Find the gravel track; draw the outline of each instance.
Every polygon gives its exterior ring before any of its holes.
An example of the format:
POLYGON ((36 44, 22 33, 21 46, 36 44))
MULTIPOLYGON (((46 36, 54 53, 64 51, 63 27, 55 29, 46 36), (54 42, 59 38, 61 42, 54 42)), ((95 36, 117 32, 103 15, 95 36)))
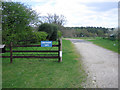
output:
POLYGON ((82 57, 83 65, 85 69, 88 76, 85 84, 82 85, 86 88, 118 88, 118 54, 109 50, 105 49, 94 44, 90 42, 82 40, 74 39, 67 39, 69 40, 74 44, 77 50, 80 54, 82 57))

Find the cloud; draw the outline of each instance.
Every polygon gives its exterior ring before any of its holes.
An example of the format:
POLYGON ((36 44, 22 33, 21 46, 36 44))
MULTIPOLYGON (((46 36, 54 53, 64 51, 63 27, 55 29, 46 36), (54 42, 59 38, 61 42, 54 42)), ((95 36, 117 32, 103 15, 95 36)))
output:
POLYGON ((44 2, 46 0, 12 0, 10 1, 19 2, 44 2))
MULTIPOLYGON (((39 13, 42 13, 39 15, 47 15, 47 13, 51 13, 54 14, 52 13, 60 14, 64 15, 67 19, 67 22, 65 26, 95 26, 112 27, 117 27, 117 23, 118 17, 117 10, 118 12, 117 8, 112 8, 114 9, 110 8, 109 10, 103 11, 95 11, 96 7, 97 8, 99 7, 87 6, 86 2, 87 3, 93 3, 93 5, 96 1, 97 3, 99 2, 103 2, 101 3, 108 2, 116 2, 117 4, 118 0, 69 0, 69 3, 68 0, 46 0, 46 3, 42 4, 40 3, 40 4, 38 3, 32 7, 35 10, 39 13)), ((45 0, 34 0, 34 3, 35 2, 42 2, 45 0)), ((30 0, 32 1, 33 1, 33 0, 30 0)))
POLYGON ((76 0, 79 2, 91 3, 96 2, 118 2, 120 0, 76 0))
MULTIPOLYGON (((72 1, 73 2, 83 2, 87 3, 96 2, 119 2, 119 0, 73 0, 75 1, 71 0, 67 1, 69 0, 29 0, 30 2, 41 2, 48 1, 46 2, 54 1, 65 2, 63 1, 70 2, 72 1)), ((24 1, 28 1, 28 0, 24 0, 24 1)))
POLYGON ((69 22, 68 25, 65 26, 94 26, 109 27, 117 27, 118 25, 117 23, 118 19, 118 14, 116 13, 117 11, 117 9, 112 9, 112 10, 104 12, 94 12, 90 13, 86 12, 84 14, 76 16, 80 18, 75 18, 73 15, 74 18, 69 21, 73 21, 71 22, 69 22))

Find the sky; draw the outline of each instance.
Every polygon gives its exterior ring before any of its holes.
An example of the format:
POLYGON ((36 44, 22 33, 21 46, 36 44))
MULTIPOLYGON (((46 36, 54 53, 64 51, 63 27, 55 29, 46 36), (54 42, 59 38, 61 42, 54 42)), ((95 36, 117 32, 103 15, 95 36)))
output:
POLYGON ((40 16, 44 16, 48 14, 48 13, 52 14, 56 13, 57 15, 61 15, 61 14, 65 16, 67 20, 66 24, 63 26, 69 27, 73 27, 90 26, 99 27, 114 28, 118 27, 118 1, 120 0, 11 0, 14 1, 19 1, 26 4, 26 5, 30 5, 32 9, 36 11, 36 12, 40 14, 40 16))

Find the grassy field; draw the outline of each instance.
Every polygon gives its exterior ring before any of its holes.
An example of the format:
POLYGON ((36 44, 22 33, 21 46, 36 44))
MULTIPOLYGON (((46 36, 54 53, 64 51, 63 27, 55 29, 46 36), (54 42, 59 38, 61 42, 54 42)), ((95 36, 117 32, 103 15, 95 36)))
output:
POLYGON ((2 83, 3 88, 82 88, 81 84, 85 81, 86 75, 84 69, 83 71, 82 63, 79 59, 79 55, 75 52, 74 47, 71 42, 67 40, 63 40, 63 61, 60 63, 56 62, 59 60, 52 60, 34 59, 23 59, 17 58, 13 59, 13 63, 11 65, 10 63, 10 59, 4 58, 2 61, 2 79, 3 85, 2 83))

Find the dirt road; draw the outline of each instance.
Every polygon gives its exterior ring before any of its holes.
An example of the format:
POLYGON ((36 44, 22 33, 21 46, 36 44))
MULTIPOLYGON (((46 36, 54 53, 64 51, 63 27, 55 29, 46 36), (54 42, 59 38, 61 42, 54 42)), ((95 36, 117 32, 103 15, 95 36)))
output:
POLYGON ((118 88, 118 54, 116 53, 103 48, 91 43, 92 42, 88 42, 83 40, 73 39, 69 39, 76 47, 76 48, 81 55, 82 56, 82 60, 84 65, 82 66, 84 66, 87 73, 88 74, 87 81, 83 86, 87 88, 118 88))

